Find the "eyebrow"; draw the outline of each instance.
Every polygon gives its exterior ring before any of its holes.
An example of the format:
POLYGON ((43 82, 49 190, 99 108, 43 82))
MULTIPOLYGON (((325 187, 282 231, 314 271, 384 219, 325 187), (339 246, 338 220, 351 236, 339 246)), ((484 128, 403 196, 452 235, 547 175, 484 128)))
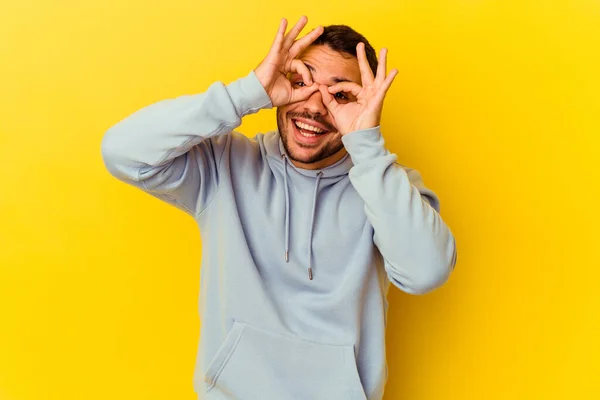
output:
MULTIPOLYGON (((332 81, 335 83, 346 82, 353 82, 353 81, 344 77, 332 77, 331 80, 332 81)), ((314 67, 307 63, 304 64, 308 67, 307 68, 312 72, 310 73, 315 73, 316 71, 316 69, 314 67)))

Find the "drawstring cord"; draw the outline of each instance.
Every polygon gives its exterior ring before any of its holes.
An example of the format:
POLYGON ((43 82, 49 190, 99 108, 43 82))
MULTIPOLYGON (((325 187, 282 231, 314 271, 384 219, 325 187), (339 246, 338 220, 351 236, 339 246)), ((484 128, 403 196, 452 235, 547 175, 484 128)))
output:
POLYGON ((320 171, 318 172, 313 199, 313 203, 309 235, 308 248, 309 265, 308 272, 310 281, 313 279, 312 264, 312 244, 313 234, 314 222, 316 211, 316 207, 318 192, 319 184, 323 173, 320 171))
MULTIPOLYGON (((285 261, 289 263, 289 239, 290 231, 289 227, 290 223, 290 209, 289 192, 287 168, 288 164, 288 160, 285 154, 282 155, 284 163, 285 209, 285 261)), ((312 245, 314 224, 316 211, 316 207, 319 185, 323 173, 320 170, 317 175, 312 208, 310 226, 308 245, 308 253, 309 261, 308 272, 309 280, 313 280, 312 259, 312 245)))
POLYGON ((284 153, 283 157, 284 163, 284 175, 285 197, 285 261, 289 263, 289 221, 290 217, 289 202, 289 192, 287 172, 287 166, 288 160, 284 153))

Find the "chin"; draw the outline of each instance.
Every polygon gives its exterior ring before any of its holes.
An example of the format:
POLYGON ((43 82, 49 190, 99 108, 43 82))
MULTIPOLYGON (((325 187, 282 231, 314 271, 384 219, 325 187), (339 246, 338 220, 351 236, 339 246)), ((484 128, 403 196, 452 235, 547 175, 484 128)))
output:
POLYGON ((278 110, 277 121, 280 134, 286 151, 292 160, 298 162, 305 164, 311 164, 319 162, 340 152, 343 148, 343 144, 341 140, 341 135, 333 127, 332 123, 322 122, 308 118, 297 118, 291 117, 278 110))
POLYGON ((286 150, 292 160, 303 163, 308 164, 320 161, 320 149, 308 149, 304 148, 293 142, 287 143, 286 150))
POLYGON ((329 163, 322 164, 323 161, 340 153, 344 148, 340 135, 336 132, 328 133, 332 136, 328 138, 328 140, 316 145, 308 145, 302 142, 297 141, 293 134, 288 132, 283 139, 284 147, 290 158, 293 161, 305 164, 304 168, 310 169, 315 168, 325 168, 329 163), (331 140, 334 136, 336 140, 331 140))

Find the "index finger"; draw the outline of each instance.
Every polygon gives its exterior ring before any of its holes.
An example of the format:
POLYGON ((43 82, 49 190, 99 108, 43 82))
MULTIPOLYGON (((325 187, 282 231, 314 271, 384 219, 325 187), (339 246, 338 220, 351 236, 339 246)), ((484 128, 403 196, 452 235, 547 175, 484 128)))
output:
POLYGON ((350 93, 355 96, 358 96, 359 94, 362 90, 362 86, 358 85, 357 83, 351 82, 340 82, 328 87, 328 89, 329 93, 344 92, 350 93))

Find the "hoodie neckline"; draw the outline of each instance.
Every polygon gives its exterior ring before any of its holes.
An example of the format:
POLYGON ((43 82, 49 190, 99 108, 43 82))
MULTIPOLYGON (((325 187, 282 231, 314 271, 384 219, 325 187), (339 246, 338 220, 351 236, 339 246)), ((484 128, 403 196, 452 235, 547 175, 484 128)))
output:
MULTIPOLYGON (((320 169, 310 170, 296 167, 292 162, 289 162, 289 166, 302 175, 316 179, 319 174, 324 178, 338 177, 348 174, 353 165, 350 155, 347 152, 339 161, 327 167, 320 169)), ((283 145, 282 139, 278 131, 272 131, 264 135, 264 142, 267 156, 280 162, 283 162, 283 156, 289 157, 283 145)))
POLYGON ((287 264, 290 260, 290 216, 291 210, 288 171, 288 165, 300 174, 316 179, 312 201, 307 253, 308 261, 307 265, 308 279, 313 281, 313 266, 316 266, 313 260, 313 253, 312 248, 319 193, 319 186, 322 179, 330 177, 343 177, 347 175, 353 164, 350 156, 347 154, 334 164, 322 169, 313 170, 309 170, 298 168, 292 164, 285 149, 281 138, 278 131, 266 133, 263 137, 263 143, 267 156, 274 160, 283 164, 283 168, 285 199, 284 232, 284 260, 287 264))

